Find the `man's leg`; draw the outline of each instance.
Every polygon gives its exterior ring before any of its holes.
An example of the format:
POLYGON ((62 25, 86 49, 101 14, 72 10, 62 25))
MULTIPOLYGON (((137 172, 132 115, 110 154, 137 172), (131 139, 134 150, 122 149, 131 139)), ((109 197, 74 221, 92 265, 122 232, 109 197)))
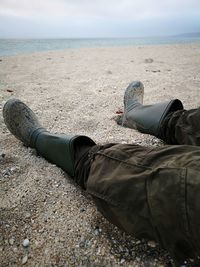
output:
POLYGON ((12 100, 4 105, 4 119, 8 128, 16 137, 29 146, 35 147, 39 153, 49 160, 65 170, 78 184, 94 197, 95 202, 104 216, 113 223, 125 231, 139 238, 153 239, 157 241, 175 257, 179 260, 185 257, 192 257, 198 255, 200 244, 199 245, 200 235, 199 227, 200 221, 199 216, 200 212, 199 201, 200 184, 199 173, 200 150, 198 147, 186 146, 168 146, 160 148, 148 148, 140 146, 130 145, 110 144, 103 146, 97 146, 92 140, 87 137, 71 137, 64 135, 52 135, 39 125, 37 119, 33 113, 26 105, 19 101, 12 100))
POLYGON ((142 105, 144 87, 141 82, 132 82, 128 87, 125 92, 124 97, 124 113, 122 117, 117 117, 117 123, 130 128, 136 129, 141 132, 153 135, 163 140, 168 144, 180 144, 200 146, 200 128, 199 124, 200 114, 200 109, 195 109, 187 111, 183 109, 183 106, 180 100, 176 99, 150 105, 142 105))
POLYGON ((159 137, 167 143, 170 144, 179 144, 179 145, 183 144, 196 146, 200 146, 200 108, 196 108, 198 109, 184 110, 179 110, 175 112, 173 112, 167 115, 164 119, 161 124, 160 130, 159 137))
POLYGON ((52 134, 42 127, 33 111, 29 107, 19 100, 15 99, 10 99, 12 100, 7 101, 3 109, 3 115, 5 123, 7 127, 13 135, 23 142, 25 145, 36 149, 38 153, 49 161, 55 164, 60 167, 65 171, 72 177, 76 176, 75 175, 75 170, 76 166, 82 157, 83 157, 87 154, 91 147, 95 146, 95 142, 88 137, 84 136, 76 135, 52 134))
POLYGON ((134 145, 115 144, 107 147, 103 147, 94 154, 94 160, 91 165, 88 179, 86 181, 85 187, 88 193, 92 195, 99 210, 109 221, 116 225, 124 231, 140 239, 156 240, 162 247, 169 251, 173 258, 179 263, 188 258, 192 258, 200 255, 200 179, 199 174, 200 148, 192 146, 166 146, 154 148, 150 148, 134 145))

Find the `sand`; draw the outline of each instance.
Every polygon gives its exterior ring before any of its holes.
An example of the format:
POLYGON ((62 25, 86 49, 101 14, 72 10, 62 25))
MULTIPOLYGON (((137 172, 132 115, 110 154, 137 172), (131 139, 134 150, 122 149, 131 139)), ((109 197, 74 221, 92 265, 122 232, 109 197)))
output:
POLYGON ((29 105, 39 117, 42 124, 53 132, 62 133, 82 134, 90 136, 98 143, 116 142, 145 144, 149 146, 163 145, 159 140, 151 136, 141 134, 133 130, 118 126, 113 119, 117 112, 123 109, 123 93, 128 84, 134 80, 141 80, 145 87, 145 104, 177 98, 182 100, 186 109, 199 106, 200 72, 200 44, 181 44, 177 45, 73 49, 63 51, 43 52, 20 56, 1 57, 0 64, 0 180, 0 228, 2 232, 0 236, 0 266, 7 266, 74 266, 167 266, 168 255, 150 243, 139 242, 120 231, 104 219, 96 209, 92 199, 73 183, 63 171, 45 160, 37 156, 35 150, 26 148, 8 132, 4 124, 1 111, 6 100, 12 98, 19 98, 29 105), (28 247, 24 247, 22 242, 26 239, 30 240, 28 247))

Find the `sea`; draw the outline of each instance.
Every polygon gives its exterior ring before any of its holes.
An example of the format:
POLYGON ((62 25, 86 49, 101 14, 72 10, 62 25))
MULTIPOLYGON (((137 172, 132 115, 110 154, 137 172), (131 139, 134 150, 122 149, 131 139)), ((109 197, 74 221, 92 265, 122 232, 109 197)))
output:
POLYGON ((36 52, 45 51, 61 50, 73 48, 108 47, 131 46, 159 45, 172 44, 191 43, 200 42, 200 35, 196 36, 185 36, 179 35, 181 36, 156 37, 134 38, 93 38, 91 39, 87 38, 83 38, 77 39, 79 38, 69 39, 0 39, 0 56, 9 56, 21 54, 27 54, 36 52))

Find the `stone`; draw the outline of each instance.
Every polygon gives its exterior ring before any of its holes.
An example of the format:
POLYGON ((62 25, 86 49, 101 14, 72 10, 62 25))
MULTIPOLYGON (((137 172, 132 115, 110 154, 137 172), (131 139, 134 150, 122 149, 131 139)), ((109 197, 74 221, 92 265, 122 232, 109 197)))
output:
POLYGON ((15 240, 12 236, 9 240, 9 244, 12 245, 14 244, 15 240))
POLYGON ((27 263, 28 259, 28 257, 29 256, 25 255, 22 260, 22 263, 23 265, 27 263))
POLYGON ((23 246, 26 247, 28 247, 30 243, 29 239, 25 239, 23 242, 23 246))
POLYGON ((145 63, 153 63, 154 60, 151 58, 147 58, 149 59, 145 59, 145 63))
POLYGON ((31 217, 31 214, 30 213, 26 213, 25 216, 26 220, 27 219, 31 217))
POLYGON ((87 211, 84 209, 86 208, 81 208, 80 211, 81 212, 87 211))
POLYGON ((108 70, 107 73, 108 74, 112 74, 112 71, 108 70))
POLYGON ((155 248, 156 247, 156 243, 153 241, 148 241, 148 243, 147 243, 149 247, 155 248))
POLYGON ((120 264, 123 264, 125 261, 125 259, 121 259, 120 264))

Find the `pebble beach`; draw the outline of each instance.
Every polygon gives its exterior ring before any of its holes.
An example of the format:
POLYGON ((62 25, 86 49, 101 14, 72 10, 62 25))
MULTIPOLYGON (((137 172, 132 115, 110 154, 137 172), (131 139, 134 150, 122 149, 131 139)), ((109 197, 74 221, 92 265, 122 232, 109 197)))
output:
POLYGON ((126 266, 142 267, 153 266, 158 267, 173 266, 173 262, 167 252, 162 250, 154 241, 137 240, 132 236, 127 235, 111 224, 98 212, 91 197, 82 190, 59 168, 38 156, 35 150, 26 147, 8 131, 3 121, 2 112, 3 106, 8 99, 17 98, 25 102, 37 115, 41 123, 50 131, 56 133, 82 134, 91 137, 97 144, 114 143, 135 143, 147 146, 157 146, 164 145, 161 141, 152 136, 139 133, 134 130, 122 127, 116 124, 114 117, 123 112, 123 94, 129 83, 135 80, 139 80, 143 82, 145 89, 144 103, 148 104, 178 98, 183 102, 185 110, 200 106, 200 43, 160 45, 68 49, 60 51, 47 51, 21 55, 0 57, 0 234, 0 266, 4 267, 9 266, 79 266, 110 267, 126 266))

